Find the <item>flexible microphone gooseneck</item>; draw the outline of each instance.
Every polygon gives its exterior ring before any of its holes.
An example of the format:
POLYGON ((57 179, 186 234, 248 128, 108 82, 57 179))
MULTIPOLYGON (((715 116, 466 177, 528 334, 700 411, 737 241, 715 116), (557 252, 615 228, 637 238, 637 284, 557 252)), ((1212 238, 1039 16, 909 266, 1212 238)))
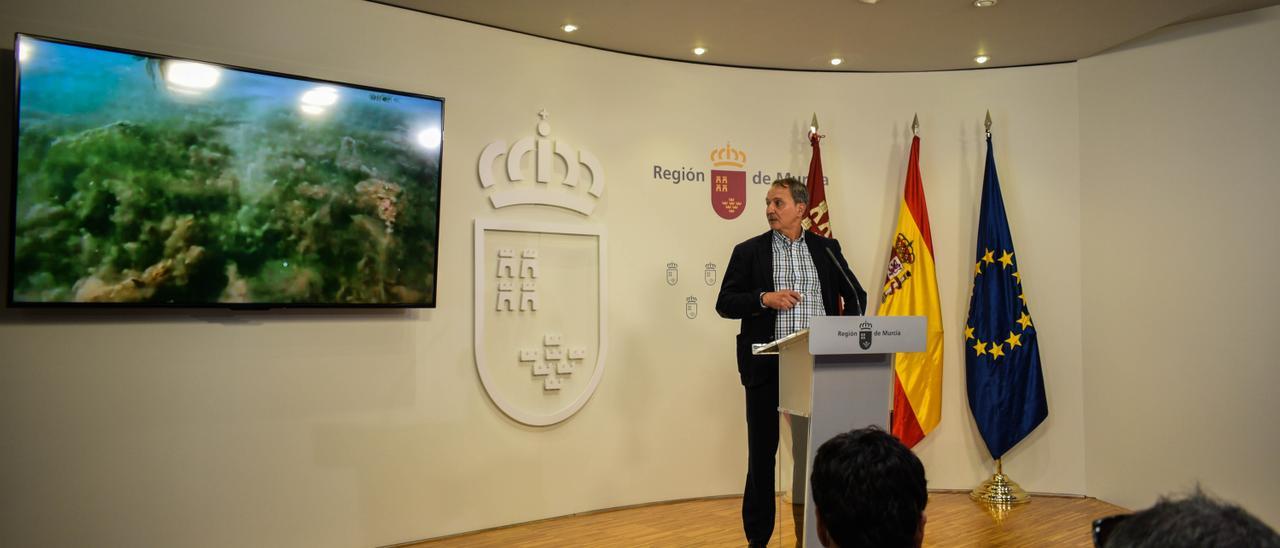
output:
POLYGON ((830 257, 840 273, 853 293, 859 311, 858 315, 865 315, 865 308, 858 294, 858 287, 849 276, 841 265, 833 251, 828 247, 823 247, 830 257))

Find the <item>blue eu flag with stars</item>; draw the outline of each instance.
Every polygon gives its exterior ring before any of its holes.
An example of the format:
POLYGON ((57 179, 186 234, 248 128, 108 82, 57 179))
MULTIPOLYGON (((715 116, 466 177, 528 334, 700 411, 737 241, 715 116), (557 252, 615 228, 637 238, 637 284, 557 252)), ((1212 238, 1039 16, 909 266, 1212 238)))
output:
POLYGON ((988 134, 987 150, 978 233, 973 287, 965 331, 965 362, 969 405, 981 434, 992 457, 997 459, 1033 431, 1048 415, 1037 340, 1038 334, 1027 304, 999 185, 991 139, 988 134))

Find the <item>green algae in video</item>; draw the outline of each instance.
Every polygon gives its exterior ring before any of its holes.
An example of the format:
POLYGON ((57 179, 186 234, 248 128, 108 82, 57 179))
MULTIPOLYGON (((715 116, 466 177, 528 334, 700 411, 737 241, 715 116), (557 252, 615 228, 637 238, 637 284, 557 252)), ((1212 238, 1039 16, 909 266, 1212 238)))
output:
POLYGON ((95 302, 194 305, 224 303, 347 305, 374 304, 434 305, 439 197, 441 104, 440 100, 202 65, 206 80, 192 83, 172 76, 184 69, 173 61, 23 37, 21 63, 13 281, 15 302, 95 302))

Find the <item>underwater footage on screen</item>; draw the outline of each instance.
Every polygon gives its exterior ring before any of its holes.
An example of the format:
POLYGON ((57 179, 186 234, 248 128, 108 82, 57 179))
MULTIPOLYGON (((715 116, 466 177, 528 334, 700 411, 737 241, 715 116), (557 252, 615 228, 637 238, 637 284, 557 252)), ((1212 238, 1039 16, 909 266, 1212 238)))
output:
POLYGON ((17 146, 10 298, 14 305, 109 303, 148 306, 435 306, 443 112, 442 99, 19 35, 16 48, 18 77, 17 146))

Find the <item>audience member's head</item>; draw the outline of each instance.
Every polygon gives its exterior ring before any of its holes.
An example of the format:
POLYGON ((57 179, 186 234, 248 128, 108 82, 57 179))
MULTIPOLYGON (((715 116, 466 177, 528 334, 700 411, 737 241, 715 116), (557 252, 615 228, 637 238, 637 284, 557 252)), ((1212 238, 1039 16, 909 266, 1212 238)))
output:
POLYGON ((874 426, 837 435, 823 444, 817 451, 811 474, 811 491, 816 508, 818 537, 824 546, 846 548, 875 547, 882 548, 919 547, 922 541, 925 522, 924 510, 927 502, 926 479, 922 462, 895 437, 874 426))
POLYGON ((1095 522, 1094 540, 1096 545, 1106 548, 1214 548, 1219 547, 1260 548, 1280 548, 1280 538, 1275 531, 1240 507, 1211 498, 1198 489, 1191 496, 1178 500, 1162 498, 1152 507, 1132 514, 1104 518, 1095 522))

